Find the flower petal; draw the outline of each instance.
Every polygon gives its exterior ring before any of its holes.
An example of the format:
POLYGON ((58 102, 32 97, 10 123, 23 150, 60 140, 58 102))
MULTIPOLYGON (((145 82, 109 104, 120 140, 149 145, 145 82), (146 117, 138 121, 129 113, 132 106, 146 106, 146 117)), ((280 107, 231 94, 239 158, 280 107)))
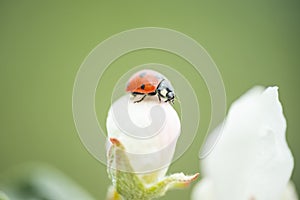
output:
POLYGON ((282 108, 278 98, 278 87, 271 87, 264 90, 260 87, 255 87, 235 102, 231 107, 223 127, 217 128, 214 134, 222 134, 213 151, 202 161, 203 173, 214 182, 215 199, 225 200, 248 200, 252 198, 256 200, 275 200, 279 199, 290 178, 293 167, 293 158, 286 142, 285 136, 286 122, 282 112, 282 108))
POLYGON ((283 200, 298 200, 298 197, 294 183, 292 181, 288 181, 290 182, 288 183, 283 195, 284 196, 280 199, 283 200))
POLYGON ((213 181, 211 179, 207 178, 203 178, 197 183, 192 192, 191 199, 192 200, 213 200, 214 198, 214 190, 213 181))
MULTIPOLYGON (((203 178, 197 183, 193 189, 191 197, 191 200, 214 200, 214 187, 213 182, 211 179, 207 178, 203 178)), ((282 196, 281 200, 298 200, 298 196, 296 190, 296 188, 293 182, 291 181, 289 181, 282 196)))

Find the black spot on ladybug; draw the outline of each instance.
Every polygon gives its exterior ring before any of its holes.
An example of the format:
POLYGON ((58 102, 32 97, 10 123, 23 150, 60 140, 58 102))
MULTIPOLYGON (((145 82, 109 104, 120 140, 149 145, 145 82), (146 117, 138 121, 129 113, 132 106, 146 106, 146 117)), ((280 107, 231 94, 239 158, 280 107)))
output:
POLYGON ((142 78, 148 73, 145 72, 143 72, 139 74, 139 77, 142 78))
POLYGON ((145 90, 143 89, 145 89, 145 85, 143 83, 141 86, 141 89, 145 90))

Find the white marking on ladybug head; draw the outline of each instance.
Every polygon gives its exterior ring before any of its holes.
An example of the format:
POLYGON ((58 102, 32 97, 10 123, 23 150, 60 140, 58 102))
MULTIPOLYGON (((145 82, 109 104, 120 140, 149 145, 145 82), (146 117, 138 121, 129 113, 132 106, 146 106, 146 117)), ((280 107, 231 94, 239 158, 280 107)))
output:
POLYGON ((163 88, 160 92, 161 96, 166 97, 167 93, 168 93, 167 89, 163 88))

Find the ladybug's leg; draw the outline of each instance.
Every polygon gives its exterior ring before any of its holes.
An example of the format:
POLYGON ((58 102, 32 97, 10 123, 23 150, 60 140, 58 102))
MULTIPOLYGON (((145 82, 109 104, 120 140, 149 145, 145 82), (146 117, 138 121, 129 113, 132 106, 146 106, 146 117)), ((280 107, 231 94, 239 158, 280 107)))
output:
POLYGON ((141 99, 134 101, 134 103, 138 103, 142 101, 143 99, 144 101, 144 98, 148 95, 145 94, 141 99))
POLYGON ((156 96, 158 96, 159 102, 161 102, 161 98, 159 94, 156 96))

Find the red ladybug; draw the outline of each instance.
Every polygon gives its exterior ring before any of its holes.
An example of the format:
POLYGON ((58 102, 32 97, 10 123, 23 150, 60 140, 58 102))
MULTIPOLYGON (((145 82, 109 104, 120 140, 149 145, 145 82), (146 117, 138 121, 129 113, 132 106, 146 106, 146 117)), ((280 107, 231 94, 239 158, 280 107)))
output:
POLYGON ((133 75, 129 80, 127 84, 126 90, 127 92, 131 92, 134 97, 138 95, 142 95, 142 98, 136 101, 133 101, 136 103, 141 102, 147 96, 153 96, 157 95, 160 102, 162 97, 164 100, 165 98, 165 102, 169 102, 174 103, 175 94, 172 86, 168 80, 161 74, 155 71, 147 69, 138 72, 133 75))

